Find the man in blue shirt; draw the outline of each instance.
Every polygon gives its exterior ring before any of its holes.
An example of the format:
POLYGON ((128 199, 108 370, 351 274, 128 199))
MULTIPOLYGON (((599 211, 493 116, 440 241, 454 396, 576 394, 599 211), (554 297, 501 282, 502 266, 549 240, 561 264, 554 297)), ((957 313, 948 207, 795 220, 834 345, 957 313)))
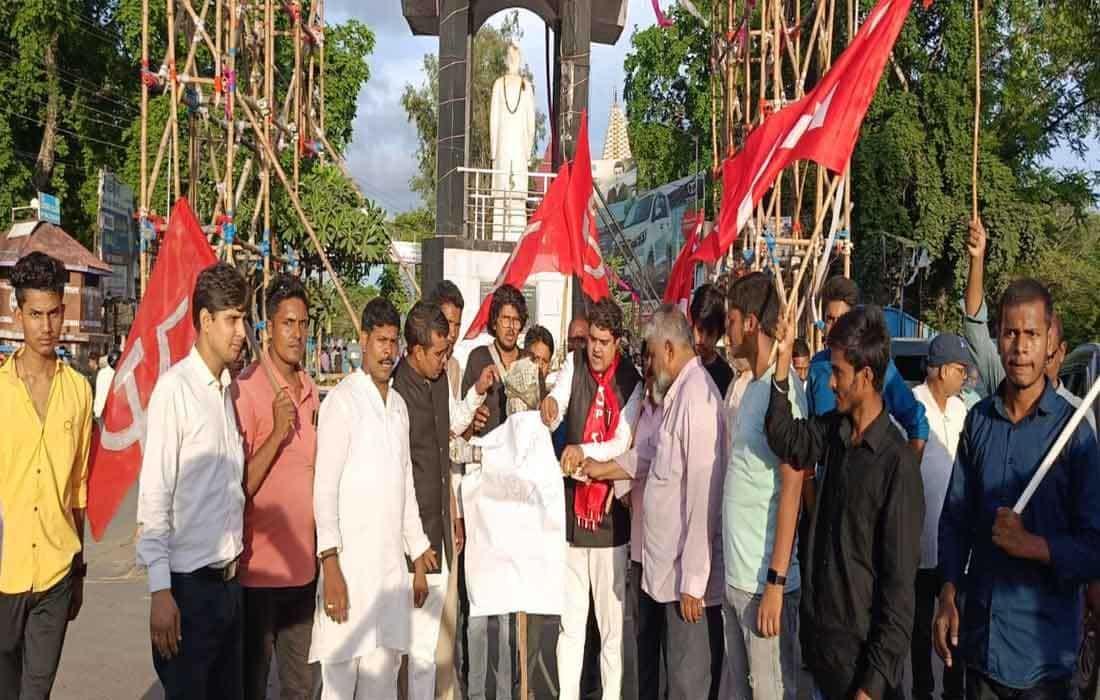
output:
POLYGON ((1001 322, 998 343, 1006 378, 995 393, 979 402, 967 415, 939 525, 939 563, 943 580, 934 632, 937 651, 949 666, 963 662, 967 667, 967 695, 972 700, 1001 699, 1028 700, 1068 697, 1082 630, 1082 583, 1100 577, 1100 462, 1094 432, 1081 422, 1021 516, 1011 509, 1075 409, 1056 392, 1044 372, 1052 336, 1053 305, 1048 291, 1033 279, 1013 281, 1000 300, 1001 322), (957 592, 967 597, 962 620, 955 603, 957 592))
MULTIPOLYGON (((888 364, 885 374, 882 395, 887 411, 905 432, 912 447, 920 454, 928 437, 929 427, 923 405, 919 403, 891 360, 888 364)), ((830 385, 832 371, 830 350, 826 348, 812 357, 806 388, 806 398, 811 415, 822 416, 836 409, 836 397, 830 385)), ((854 281, 837 275, 826 282, 821 292, 826 338, 837 320, 859 303, 859 290, 854 281)))

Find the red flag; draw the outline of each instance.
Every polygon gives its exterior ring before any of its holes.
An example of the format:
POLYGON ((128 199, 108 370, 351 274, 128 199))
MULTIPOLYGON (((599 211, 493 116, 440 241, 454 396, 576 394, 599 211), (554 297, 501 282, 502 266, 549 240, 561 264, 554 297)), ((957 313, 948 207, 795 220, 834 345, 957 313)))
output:
POLYGON ((464 337, 471 340, 484 330, 488 323, 489 313, 493 293, 502 285, 509 284, 520 289, 531 274, 548 271, 571 274, 574 267, 565 212, 565 203, 569 187, 569 165, 562 166, 548 188, 543 200, 532 215, 526 228, 503 267, 491 290, 484 299, 475 318, 468 329, 464 337))
POLYGON ((600 248, 595 218, 594 191, 586 112, 581 115, 578 139, 571 171, 570 185, 565 204, 565 212, 574 265, 573 274, 578 276, 582 292, 594 301, 610 295, 608 280, 600 248))
POLYGON ((739 153, 723 163, 723 192, 718 232, 704 240, 694 258, 704 262, 716 262, 732 244, 751 216, 754 209, 781 171, 796 160, 811 160, 835 172, 842 172, 850 158, 864 117, 878 85, 883 69, 911 6, 911 0, 880 0, 859 30, 855 38, 813 90, 800 100, 772 115, 751 133, 739 153))
POLYGON ((204 269, 217 261, 186 199, 180 197, 174 207, 166 233, 115 374, 102 416, 102 429, 95 432, 91 453, 87 513, 94 539, 99 540, 140 471, 146 428, 146 408, 155 383, 161 374, 189 352, 195 338, 190 305, 197 276, 204 269))
POLYGON ((673 264, 665 290, 663 302, 676 305, 686 313, 689 305, 694 283, 694 274, 696 262, 693 258, 699 245, 699 240, 705 218, 704 212, 700 209, 695 215, 686 214, 684 218, 684 225, 692 224, 683 248, 673 264))

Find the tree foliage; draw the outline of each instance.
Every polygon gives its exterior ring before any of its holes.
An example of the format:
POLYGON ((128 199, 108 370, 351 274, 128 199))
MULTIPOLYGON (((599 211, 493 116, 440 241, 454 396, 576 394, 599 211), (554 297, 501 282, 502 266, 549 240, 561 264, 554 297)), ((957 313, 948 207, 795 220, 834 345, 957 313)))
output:
MULTIPOLYGON (((696 147, 704 157, 704 163, 709 161, 711 138, 710 31, 691 14, 678 5, 672 9, 673 26, 665 29, 655 26, 635 32, 631 39, 631 48, 624 62, 625 83, 624 94, 631 149, 638 167, 638 188, 652 188, 696 171, 696 147)), ((708 13, 710 2, 696 2, 701 12, 708 13)))
MULTIPOLYGON (((486 25, 477 33, 473 44, 471 72, 471 89, 468 98, 471 108, 471 121, 468 139, 469 166, 487 168, 491 166, 489 119, 493 83, 506 71, 506 54, 508 46, 522 37, 518 11, 507 13, 499 26, 486 25)), ((436 154, 438 117, 439 65, 437 54, 426 54, 423 59, 423 78, 421 84, 406 83, 401 102, 409 120, 416 127, 418 136, 418 171, 409 182, 410 187, 421 196, 424 206, 434 219, 436 200, 436 154)), ((536 158, 538 144, 543 141, 547 128, 546 114, 537 109, 535 145, 531 155, 536 158)), ((528 64, 520 71, 534 85, 534 76, 528 64)))
MULTIPOLYGON (((1100 6, 1094 0, 1002 0, 982 5, 982 101, 979 182, 980 213, 990 234, 988 292, 997 294, 1015 274, 1037 274, 1054 283, 1057 270, 1075 271, 1072 282, 1059 284, 1059 306, 1078 317, 1065 323, 1071 338, 1095 337, 1100 328, 1096 312, 1092 244, 1096 223, 1085 214, 1094 206, 1099 173, 1052 169, 1047 163, 1056 146, 1083 153, 1100 128, 1100 6)), ((915 284, 904 295, 906 310, 943 329, 958 324, 957 302, 966 278, 965 234, 970 212, 972 124, 974 109, 973 19, 970 0, 938 0, 926 9, 914 3, 866 118, 852 161, 852 236, 855 243, 854 273, 869 302, 896 303, 908 274, 899 261, 908 258, 897 237, 909 239, 926 248, 932 261, 918 293, 915 284)), ((630 135, 642 186, 653 186, 688 171, 695 158, 694 137, 710 145, 709 31, 684 11, 673 9, 674 26, 636 31, 626 61, 626 98, 630 135)), ((837 13, 835 51, 843 50, 849 36, 841 13, 837 13)), ((802 17, 807 17, 815 3, 803 0, 802 17)), ((859 0, 865 16, 875 0, 859 0)), ((710 3, 697 3, 706 15, 710 3)))
MULTIPOLYGON (((137 192, 139 184, 141 0, 24 0, 0 4, 0 89, 6 97, 0 107, 0 210, 25 205, 38 189, 59 195, 65 228, 84 243, 91 246, 98 201, 98 170, 103 167, 119 173, 137 192), (43 167, 43 151, 53 155, 52 167, 43 167), (55 128, 49 129, 52 105, 57 105, 55 128)), ((306 212, 344 282, 358 283, 370 263, 384 260, 388 241, 382 225, 384 214, 374 203, 364 200, 334 167, 315 159, 303 161, 299 193, 306 212)), ((371 75, 367 59, 374 46, 374 34, 363 24, 350 20, 326 27, 325 135, 340 152, 350 142, 358 92, 371 75)), ((321 263, 282 186, 272 177, 272 231, 276 250, 294 248, 305 270, 316 273, 321 263)), ((196 178, 198 196, 192 205, 205 224, 213 221, 216 185, 225 175, 213 171, 203 142, 199 169, 192 174, 187 156, 191 137, 189 111, 180 105, 180 181, 185 194, 192 177, 196 178)), ((235 215, 240 236, 262 238, 262 218, 256 219, 258 156, 245 145, 236 152, 234 182, 238 181, 248 161, 253 167, 235 215)), ((156 71, 166 49, 166 2, 150 2, 150 69, 156 71)), ((150 167, 171 112, 167 96, 152 92, 148 130, 150 167)), ((163 217, 170 203, 168 175, 172 164, 165 157, 151 195, 151 208, 163 217)), ((291 42, 280 40, 275 93, 284 95, 294 66, 291 42)), ((196 137, 218 141, 224 138, 224 128, 195 116, 196 137)), ((203 42, 198 44, 195 74, 213 75, 215 61, 203 42)), ((181 69, 193 24, 181 21, 177 44, 181 69)), ((238 53, 237 74, 247 76, 252 62, 250 51, 238 53)), ((290 174, 292 150, 289 146, 280 153, 282 167, 290 174)), ((289 14, 277 11, 279 30, 289 30, 289 14)), ((224 148, 215 153, 219 168, 224 168, 224 148)), ((212 30, 214 25, 212 9, 205 24, 212 30)))

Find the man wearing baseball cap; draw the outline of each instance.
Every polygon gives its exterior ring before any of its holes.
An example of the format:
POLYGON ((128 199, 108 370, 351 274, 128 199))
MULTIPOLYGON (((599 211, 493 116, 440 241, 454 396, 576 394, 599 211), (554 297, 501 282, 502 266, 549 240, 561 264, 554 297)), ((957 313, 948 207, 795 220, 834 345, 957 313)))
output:
MULTIPOLYGON (((969 345, 958 335, 944 333, 935 337, 929 346, 926 381, 913 389, 914 396, 924 407, 929 425, 929 437, 922 456, 921 471, 925 497, 925 517, 921 540, 921 560, 916 582, 916 605, 911 652, 913 685, 912 700, 931 700, 935 687, 931 660, 932 648, 932 622, 941 583, 938 571, 938 524, 967 410, 959 395, 965 384, 973 361, 969 345)), ((943 698, 947 700, 960 700, 963 696, 962 665, 945 670, 943 698)))

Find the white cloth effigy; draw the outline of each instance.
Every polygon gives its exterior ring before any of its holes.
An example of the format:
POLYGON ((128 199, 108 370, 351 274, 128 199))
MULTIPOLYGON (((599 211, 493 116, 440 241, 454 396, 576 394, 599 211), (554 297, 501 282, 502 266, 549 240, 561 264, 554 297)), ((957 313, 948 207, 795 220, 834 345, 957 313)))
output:
POLYGON ((463 478, 462 497, 467 535, 465 562, 471 616, 497 615, 520 612, 558 616, 563 608, 566 543, 564 486, 550 436, 537 411, 515 413, 490 433, 471 442, 482 450, 481 469, 463 478))

